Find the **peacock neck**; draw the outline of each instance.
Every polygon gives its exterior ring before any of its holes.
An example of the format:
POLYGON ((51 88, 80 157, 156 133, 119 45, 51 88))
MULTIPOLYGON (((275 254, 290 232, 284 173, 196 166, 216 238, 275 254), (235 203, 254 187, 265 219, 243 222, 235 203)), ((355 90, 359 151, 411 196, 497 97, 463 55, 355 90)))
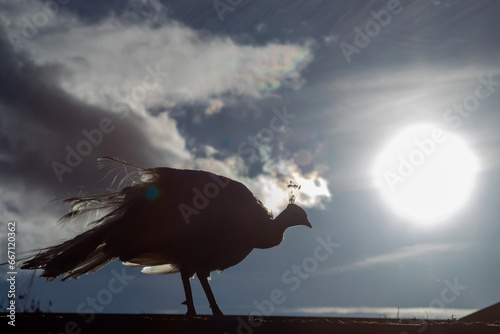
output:
POLYGON ((277 246, 281 243, 283 239, 283 235, 285 231, 289 226, 287 225, 285 220, 282 219, 282 215, 280 214, 275 219, 271 219, 266 225, 265 229, 262 229, 257 237, 257 245, 255 248, 263 249, 270 248, 277 246))

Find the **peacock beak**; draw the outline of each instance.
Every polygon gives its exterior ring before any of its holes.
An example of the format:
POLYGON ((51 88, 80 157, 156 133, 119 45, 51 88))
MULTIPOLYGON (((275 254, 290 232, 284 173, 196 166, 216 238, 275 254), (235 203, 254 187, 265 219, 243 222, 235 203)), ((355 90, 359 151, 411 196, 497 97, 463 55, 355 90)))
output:
POLYGON ((309 221, 308 219, 305 224, 304 222, 304 225, 312 229, 312 226, 310 222, 309 221))

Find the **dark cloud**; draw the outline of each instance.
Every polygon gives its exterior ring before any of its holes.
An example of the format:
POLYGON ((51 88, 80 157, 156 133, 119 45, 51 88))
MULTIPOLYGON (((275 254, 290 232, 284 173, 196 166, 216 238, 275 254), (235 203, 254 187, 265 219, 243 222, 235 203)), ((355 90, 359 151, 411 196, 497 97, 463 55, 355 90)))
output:
POLYGON ((0 74, 2 79, 0 84, 1 132, 2 139, 1 152, 3 158, 0 164, 0 174, 3 182, 25 182, 34 187, 41 186, 56 190, 75 190, 76 185, 92 185, 103 176, 97 171, 96 158, 103 156, 117 156, 126 160, 133 157, 134 163, 148 165, 157 162, 154 158, 155 152, 150 143, 142 133, 148 129, 141 128, 143 121, 127 111, 123 106, 121 114, 90 105, 72 96, 60 87, 60 78, 65 75, 69 75, 60 64, 37 64, 25 53, 15 54, 3 30, 0 34, 0 74), (68 146, 78 153, 79 144, 83 141, 90 142, 83 131, 88 131, 95 142, 91 145, 81 144, 80 151, 86 153, 91 152, 86 156, 81 155, 81 162, 76 158, 72 159, 74 166, 71 173, 61 173, 62 183, 55 173, 53 163, 58 162, 67 166, 68 146), (106 125, 107 134, 101 132, 100 125, 106 125))

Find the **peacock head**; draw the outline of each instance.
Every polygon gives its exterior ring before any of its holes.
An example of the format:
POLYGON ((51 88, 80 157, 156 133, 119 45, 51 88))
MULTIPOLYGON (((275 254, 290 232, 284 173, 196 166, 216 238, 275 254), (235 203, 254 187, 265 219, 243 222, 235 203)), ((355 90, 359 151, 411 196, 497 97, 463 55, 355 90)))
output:
POLYGON ((303 225, 312 228, 310 221, 308 219, 307 214, 304 209, 293 203, 289 203, 287 207, 280 213, 279 217, 283 219, 288 227, 303 225))

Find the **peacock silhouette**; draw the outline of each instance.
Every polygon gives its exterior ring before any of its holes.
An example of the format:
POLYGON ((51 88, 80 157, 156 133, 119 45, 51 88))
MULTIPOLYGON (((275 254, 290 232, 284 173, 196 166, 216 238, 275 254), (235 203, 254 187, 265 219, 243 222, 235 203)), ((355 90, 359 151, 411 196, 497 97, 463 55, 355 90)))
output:
POLYGON ((186 297, 187 315, 196 315, 189 279, 196 275, 200 281, 214 315, 222 315, 208 281, 212 271, 220 271, 240 263, 254 248, 265 249, 280 245, 285 230, 290 227, 300 225, 312 227, 305 211, 294 203, 299 186, 289 183, 289 205, 275 218, 252 192, 241 183, 206 171, 177 169, 165 167, 145 168, 129 164, 114 158, 99 158, 101 164, 111 164, 127 174, 121 183, 132 180, 127 186, 95 195, 83 195, 65 199, 73 208, 60 219, 68 222, 83 214, 104 210, 105 214, 91 222, 88 230, 61 244, 38 250, 36 254, 24 259, 21 269, 43 269, 41 276, 51 281, 63 274, 62 281, 96 271, 115 259, 119 259, 126 266, 143 267, 142 272, 148 274, 165 274, 180 273, 186 297), (132 174, 138 177, 134 181, 132 174))

